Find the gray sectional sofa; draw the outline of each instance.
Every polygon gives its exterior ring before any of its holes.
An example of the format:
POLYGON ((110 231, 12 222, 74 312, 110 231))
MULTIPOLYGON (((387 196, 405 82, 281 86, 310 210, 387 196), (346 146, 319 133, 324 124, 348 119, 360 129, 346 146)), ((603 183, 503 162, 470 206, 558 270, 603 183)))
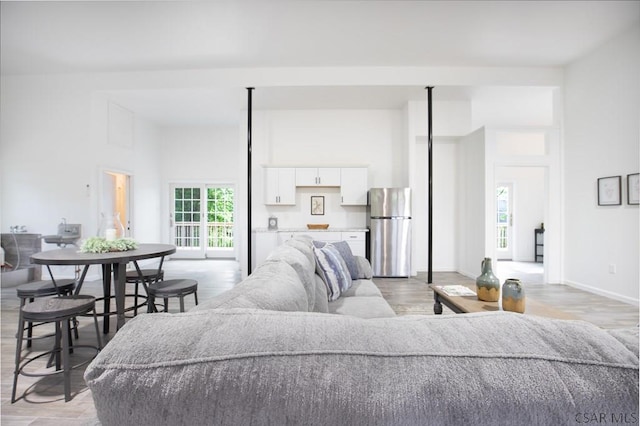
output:
POLYGON ((253 273, 233 289, 182 314, 142 314, 127 323, 88 367, 84 377, 92 392, 99 419, 103 425, 451 425, 580 424, 596 416, 608 423, 638 420, 638 330, 608 332, 584 322, 552 320, 511 313, 396 317, 370 278, 371 270, 365 259, 357 258, 348 266, 358 278, 332 302, 310 239, 296 238, 277 248, 253 273))

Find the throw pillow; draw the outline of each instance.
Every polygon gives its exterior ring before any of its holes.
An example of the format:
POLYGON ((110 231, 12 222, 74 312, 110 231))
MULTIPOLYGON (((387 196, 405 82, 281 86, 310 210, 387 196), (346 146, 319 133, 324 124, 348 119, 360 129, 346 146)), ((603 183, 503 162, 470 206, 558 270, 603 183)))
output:
POLYGON ((349 273, 351 280, 356 280, 360 278, 359 270, 357 261, 350 248, 350 247, 346 241, 341 241, 330 243, 314 240, 313 243, 314 247, 319 248, 323 248, 329 246, 335 247, 343 259, 349 273))
POLYGON ((334 248, 333 251, 329 248, 318 248, 314 247, 314 253, 316 257, 316 271, 324 282, 327 288, 328 300, 331 301, 337 300, 340 296, 341 292, 341 288, 346 288, 346 281, 352 281, 347 279, 347 275, 343 270, 335 250, 334 248))
POLYGON ((341 292, 344 292, 350 288, 352 284, 352 280, 346 263, 342 256, 333 244, 327 244, 323 249, 330 251, 332 253, 339 265, 339 271, 341 275, 339 281, 341 292))
POLYGON ((359 274, 358 265, 349 245, 346 241, 331 242, 331 246, 335 247, 340 254, 344 261, 347 267, 349 273, 352 280, 356 280, 359 278, 359 274))
POLYGON ((321 248, 327 245, 327 243, 322 241, 314 240, 313 239, 312 245, 317 248, 321 248))

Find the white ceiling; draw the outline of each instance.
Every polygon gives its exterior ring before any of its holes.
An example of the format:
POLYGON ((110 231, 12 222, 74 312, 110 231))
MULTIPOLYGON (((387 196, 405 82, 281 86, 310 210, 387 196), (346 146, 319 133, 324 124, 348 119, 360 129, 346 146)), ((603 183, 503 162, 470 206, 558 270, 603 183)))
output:
MULTIPOLYGON (((4 74, 130 71, 252 67, 387 66, 562 67, 640 21, 640 1, 352 1, 332 0, 262 1, 215 1, 180 1, 2 2, 0 20, 0 71, 4 74)), ((117 97, 123 105, 158 121, 180 123, 178 116, 183 115, 194 122, 237 118, 239 108, 246 107, 244 88, 211 91, 178 91, 118 92, 117 97)), ((284 88, 255 91, 256 108, 361 107, 385 108, 412 99, 424 99, 424 88, 391 87, 329 88, 284 88)), ((433 93, 441 99, 466 99, 475 92, 472 88, 443 88, 433 93)))

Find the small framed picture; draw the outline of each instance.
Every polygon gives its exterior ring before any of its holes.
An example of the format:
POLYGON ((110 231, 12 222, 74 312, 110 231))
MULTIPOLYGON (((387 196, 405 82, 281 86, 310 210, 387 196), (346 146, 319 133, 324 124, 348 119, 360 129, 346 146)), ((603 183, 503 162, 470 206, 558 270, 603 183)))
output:
POLYGON ((609 177, 598 178, 598 205, 603 206, 621 205, 621 176, 613 176, 609 177))
POLYGON ((311 215, 324 215, 324 196, 311 196, 311 215))
POLYGON ((636 173, 627 175, 627 203, 630 205, 636 205, 640 204, 640 173, 636 173))

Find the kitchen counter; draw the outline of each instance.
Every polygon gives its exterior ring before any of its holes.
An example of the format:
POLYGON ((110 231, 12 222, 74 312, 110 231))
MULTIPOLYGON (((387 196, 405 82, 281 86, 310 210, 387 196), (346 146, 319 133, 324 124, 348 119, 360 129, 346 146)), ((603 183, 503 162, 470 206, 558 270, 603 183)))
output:
POLYGON ((259 233, 270 232, 276 233, 277 232, 369 232, 369 229, 365 228, 336 228, 330 227, 327 229, 310 229, 306 228, 279 228, 274 230, 270 230, 267 228, 254 228, 253 232, 259 233))

